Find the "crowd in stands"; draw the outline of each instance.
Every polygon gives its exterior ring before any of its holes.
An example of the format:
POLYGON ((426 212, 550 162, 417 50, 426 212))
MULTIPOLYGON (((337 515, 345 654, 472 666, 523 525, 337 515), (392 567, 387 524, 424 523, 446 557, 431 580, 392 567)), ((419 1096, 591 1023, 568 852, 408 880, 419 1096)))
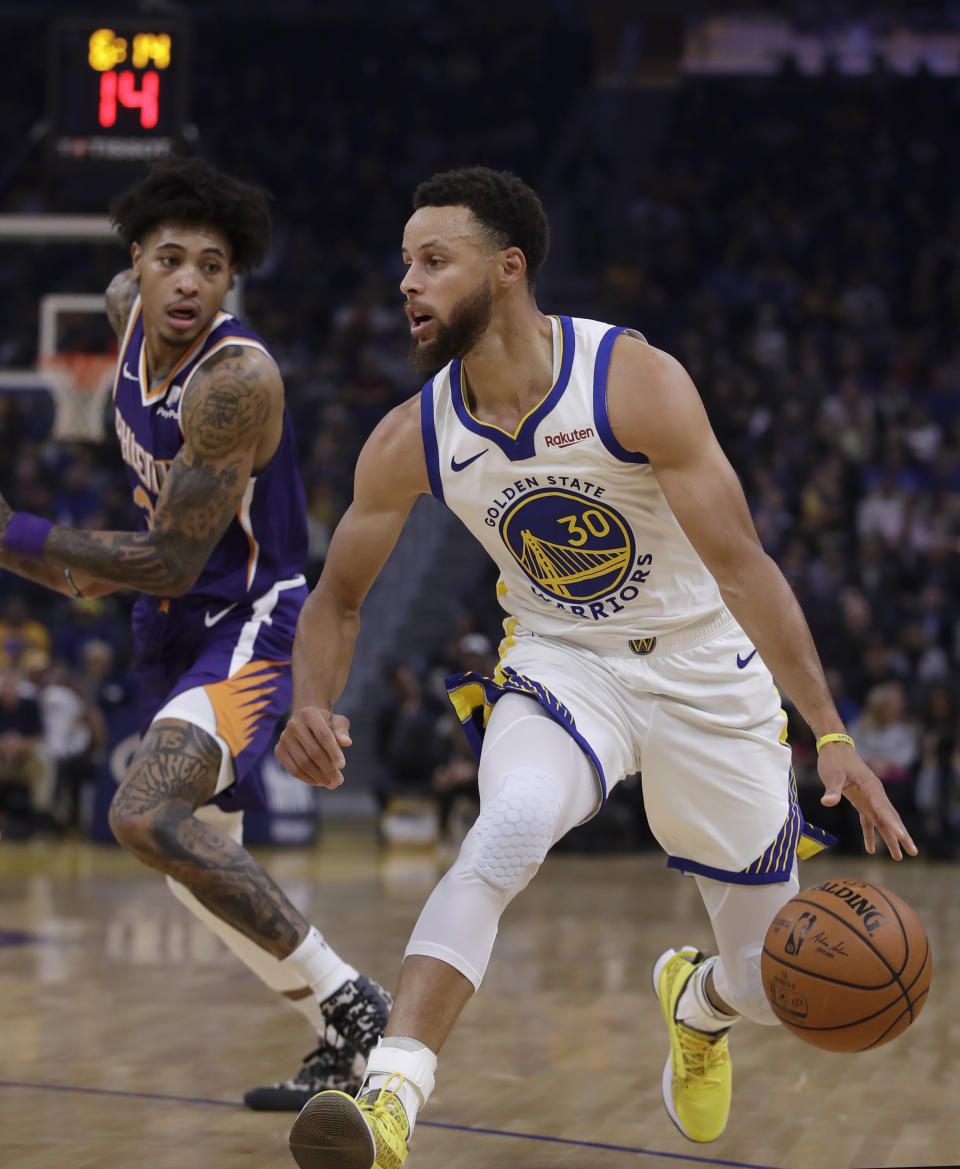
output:
MULTIPOLYGON (((651 340, 682 360, 702 392, 715 429, 741 478, 762 540, 784 571, 806 612, 838 702, 864 752, 931 851, 955 852, 960 841, 960 750, 954 728, 960 650, 960 353, 956 325, 960 308, 960 176, 951 143, 958 100, 956 80, 892 76, 803 78, 788 69, 777 79, 687 82, 681 91, 670 132, 646 190, 638 194, 619 249, 610 255, 604 316, 637 323, 651 340)), ((795 720, 791 729, 798 779, 813 794, 814 749, 808 729, 795 720)), ((811 798, 810 819, 830 821, 850 845, 855 831, 843 813, 827 817, 811 798)))
MULTIPOLYGON (((570 190, 593 189, 597 202, 578 239, 561 241, 578 281, 577 312, 637 328, 684 363, 700 390, 718 436, 740 476, 761 538, 788 578, 808 616, 842 715, 930 856, 960 855, 960 341, 960 162, 952 145, 960 98, 957 78, 800 76, 787 66, 778 77, 683 80, 659 146, 623 217, 605 216, 601 183, 570 181, 570 190)), ((367 83, 340 89, 324 68, 304 72, 306 49, 293 42, 283 79, 251 67, 228 92, 212 72, 198 78, 195 112, 202 147, 215 162, 272 187, 277 225, 275 254, 246 287, 247 315, 279 357, 298 433, 310 515, 310 577, 317 578, 333 528, 350 500, 355 453, 379 417, 416 389, 397 292, 397 241, 414 182, 435 169, 476 161, 514 169, 537 186, 550 167, 552 141, 590 75, 576 25, 555 28, 552 61, 527 70, 520 47, 503 54, 440 21, 408 54, 394 58, 361 33, 349 58, 367 83), (399 110, 410 88, 428 96, 414 109, 399 110), (322 100, 307 102, 307 80, 325 87, 322 100), (397 94, 397 110, 383 109, 384 86, 397 94), (244 116, 244 137, 230 133, 244 116)), ((72 725, 88 759, 101 747, 97 718, 107 688, 129 695, 129 601, 123 594, 88 603, 54 598, 5 574, 0 577, 0 689, 55 708, 48 691, 66 685, 77 697, 72 725)), ((465 635, 487 660, 500 639, 492 573, 463 598, 463 622, 429 661, 396 661, 390 671, 378 732, 383 794, 406 782, 423 790, 469 789, 476 777, 442 698, 441 674, 464 667, 465 635)), ((0 455, 6 495, 20 508, 87 527, 129 527, 132 521, 115 449, 54 447, 34 432, 23 404, 0 400, 0 455)), ((786 697, 801 800, 810 819, 838 833, 843 847, 858 848, 851 816, 818 806, 813 741, 786 697)), ((68 781, 47 781, 47 811, 67 822, 76 815, 68 781)), ((593 152, 582 163, 593 175, 617 172, 618 159, 593 152)), ((570 311, 552 300, 549 260, 538 295, 544 311, 570 311)), ((226 26, 220 44, 226 58, 246 32, 240 24, 226 26)))

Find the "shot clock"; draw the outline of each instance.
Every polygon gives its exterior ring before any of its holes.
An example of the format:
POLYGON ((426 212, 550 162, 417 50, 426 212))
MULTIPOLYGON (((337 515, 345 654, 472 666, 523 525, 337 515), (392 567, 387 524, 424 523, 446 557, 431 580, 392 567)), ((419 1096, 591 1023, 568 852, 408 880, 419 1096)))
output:
POLYGON ((48 142, 52 157, 63 162, 144 162, 173 152, 185 135, 188 34, 183 22, 145 14, 141 17, 116 16, 59 21, 51 27, 48 54, 48 142))

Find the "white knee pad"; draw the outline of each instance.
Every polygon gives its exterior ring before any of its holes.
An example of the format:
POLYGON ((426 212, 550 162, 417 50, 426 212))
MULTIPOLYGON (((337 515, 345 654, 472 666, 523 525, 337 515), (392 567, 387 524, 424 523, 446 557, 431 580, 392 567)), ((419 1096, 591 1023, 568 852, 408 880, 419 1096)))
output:
POLYGON ((555 838, 566 795, 563 786, 538 769, 526 768, 509 772, 499 792, 486 804, 463 844, 457 861, 432 892, 413 930, 405 954, 434 957, 454 967, 479 988, 491 954, 501 914, 512 898, 525 887, 538 869, 555 838))
POLYGON ((564 794, 560 785, 544 772, 529 767, 510 772, 495 798, 483 808, 465 841, 455 868, 469 870, 486 883, 506 896, 505 905, 528 884, 542 863, 553 842, 564 794))

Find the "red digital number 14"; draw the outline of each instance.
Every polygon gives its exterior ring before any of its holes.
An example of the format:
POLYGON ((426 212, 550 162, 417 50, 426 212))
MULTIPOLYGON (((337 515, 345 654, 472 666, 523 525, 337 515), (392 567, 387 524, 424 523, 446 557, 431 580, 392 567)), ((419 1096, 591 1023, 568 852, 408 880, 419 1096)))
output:
POLYGON ((139 109, 141 125, 147 130, 156 126, 159 114, 159 73, 153 69, 145 71, 142 78, 141 87, 137 90, 134 74, 131 70, 115 71, 111 70, 101 73, 100 82, 99 123, 106 128, 114 126, 116 122, 118 104, 129 109, 139 109))

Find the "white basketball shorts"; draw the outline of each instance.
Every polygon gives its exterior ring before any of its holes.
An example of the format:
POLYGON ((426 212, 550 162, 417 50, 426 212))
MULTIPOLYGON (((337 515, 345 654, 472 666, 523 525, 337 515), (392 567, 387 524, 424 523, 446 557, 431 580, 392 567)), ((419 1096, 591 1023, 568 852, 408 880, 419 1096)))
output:
POLYGON ((450 697, 478 755, 489 711, 502 693, 528 693, 570 732, 594 763, 604 797, 623 776, 640 771, 647 819, 672 868, 743 884, 787 881, 796 855, 807 857, 833 842, 826 832, 806 824, 798 806, 786 735, 787 717, 769 670, 730 613, 723 609, 717 616, 659 638, 625 642, 621 648, 590 647, 525 631, 510 618, 493 680, 469 672, 446 680, 450 697))

